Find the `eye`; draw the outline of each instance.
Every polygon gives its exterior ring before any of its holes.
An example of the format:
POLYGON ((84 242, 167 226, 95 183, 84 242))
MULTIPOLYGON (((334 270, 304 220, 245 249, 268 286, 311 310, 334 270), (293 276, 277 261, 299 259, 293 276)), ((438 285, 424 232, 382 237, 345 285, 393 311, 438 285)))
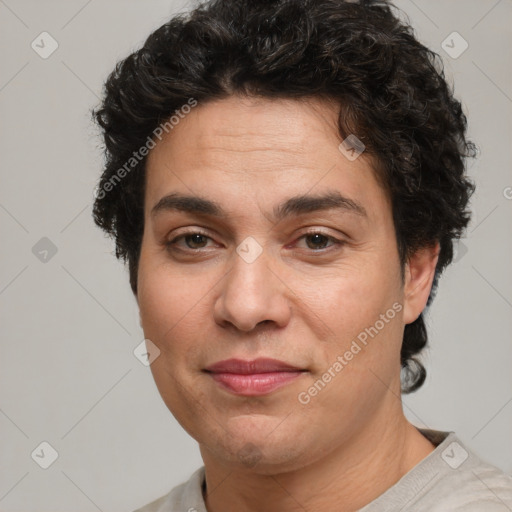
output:
POLYGON ((166 242, 166 246, 171 249, 176 246, 178 250, 193 250, 205 248, 206 240, 212 240, 205 233, 198 231, 193 231, 181 234, 170 241, 166 242), (177 242, 183 239, 186 245, 185 247, 179 245, 177 242))
POLYGON ((307 247, 315 252, 327 248, 326 244, 330 242, 334 245, 342 245, 343 242, 331 236, 319 231, 311 231, 301 236, 298 240, 305 239, 307 247))

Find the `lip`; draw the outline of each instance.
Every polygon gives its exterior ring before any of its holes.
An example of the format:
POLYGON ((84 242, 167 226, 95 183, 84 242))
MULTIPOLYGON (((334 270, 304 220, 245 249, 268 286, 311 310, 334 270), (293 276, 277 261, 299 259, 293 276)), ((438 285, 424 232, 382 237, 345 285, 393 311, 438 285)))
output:
POLYGON ((247 396, 254 396, 267 394, 284 386, 291 382, 303 374, 306 370, 275 359, 263 358, 252 360, 230 359, 218 362, 206 368, 205 371, 223 388, 235 394, 247 396))
POLYGON ((220 361, 211 365, 206 368, 206 371, 214 373, 227 373, 248 375, 253 374, 269 373, 278 372, 301 371, 302 369, 279 360, 267 358, 258 358, 254 360, 249 360, 235 359, 231 359, 220 361))

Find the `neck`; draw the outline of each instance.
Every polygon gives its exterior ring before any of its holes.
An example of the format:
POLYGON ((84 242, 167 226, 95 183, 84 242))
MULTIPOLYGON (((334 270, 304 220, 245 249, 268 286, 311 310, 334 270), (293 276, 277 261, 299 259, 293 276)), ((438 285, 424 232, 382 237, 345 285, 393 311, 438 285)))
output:
POLYGON ((436 448, 405 418, 400 406, 400 413, 395 416, 393 421, 389 421, 389 417, 379 425, 362 431, 312 464, 293 471, 262 475, 246 469, 242 470, 217 463, 205 450, 201 449, 205 465, 207 491, 205 501, 208 512, 254 512, 264 510, 268 512, 302 512, 306 510, 336 510, 340 512, 351 512, 359 510, 382 494, 436 448))

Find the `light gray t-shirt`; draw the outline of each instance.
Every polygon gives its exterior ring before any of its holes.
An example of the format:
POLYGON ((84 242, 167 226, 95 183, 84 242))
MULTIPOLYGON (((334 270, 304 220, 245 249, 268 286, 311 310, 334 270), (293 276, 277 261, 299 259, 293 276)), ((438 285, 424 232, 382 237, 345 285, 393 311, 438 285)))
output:
MULTIPOLYGON (((423 429, 417 429, 435 445, 436 449, 415 466, 394 485, 373 501, 361 509, 361 512, 512 512, 512 477, 493 466, 483 461, 461 442, 454 433, 423 429)), ((134 512, 207 512, 202 494, 202 488, 204 480, 204 466, 192 474, 188 481, 176 487, 166 495, 134 512)))

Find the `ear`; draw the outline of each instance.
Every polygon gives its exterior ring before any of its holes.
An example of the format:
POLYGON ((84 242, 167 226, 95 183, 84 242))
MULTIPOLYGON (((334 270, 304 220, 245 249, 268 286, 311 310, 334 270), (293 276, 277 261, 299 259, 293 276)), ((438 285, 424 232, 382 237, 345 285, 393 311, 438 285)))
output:
POLYGON ((434 245, 418 249, 409 259, 405 267, 404 300, 404 313, 403 318, 405 324, 409 324, 415 321, 425 308, 431 289, 434 277, 440 250, 440 245, 437 241, 434 245))

